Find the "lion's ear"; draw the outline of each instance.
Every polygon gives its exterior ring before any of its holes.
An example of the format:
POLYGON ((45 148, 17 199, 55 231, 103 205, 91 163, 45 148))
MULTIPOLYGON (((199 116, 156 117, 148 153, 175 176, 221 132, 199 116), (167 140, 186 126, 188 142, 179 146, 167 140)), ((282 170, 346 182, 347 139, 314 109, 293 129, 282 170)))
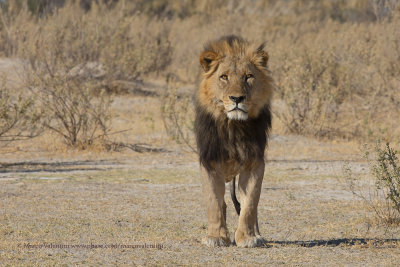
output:
POLYGON ((206 73, 210 68, 212 62, 217 59, 217 54, 213 52, 209 51, 203 51, 200 56, 200 63, 206 73))
POLYGON ((265 45, 264 43, 260 45, 257 49, 256 53, 260 60, 260 64, 264 67, 267 67, 267 65, 269 57, 267 52, 265 51, 264 50, 265 45))

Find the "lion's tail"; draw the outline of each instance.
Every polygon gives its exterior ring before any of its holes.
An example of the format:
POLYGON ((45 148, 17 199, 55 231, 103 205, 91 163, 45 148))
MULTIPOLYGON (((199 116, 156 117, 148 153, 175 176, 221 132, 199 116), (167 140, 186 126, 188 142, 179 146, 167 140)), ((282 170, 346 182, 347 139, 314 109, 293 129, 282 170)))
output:
POLYGON ((236 177, 234 177, 230 183, 230 190, 231 198, 233 202, 235 209, 238 215, 240 215, 240 212, 241 208, 240 203, 237 199, 235 191, 236 181, 236 177))

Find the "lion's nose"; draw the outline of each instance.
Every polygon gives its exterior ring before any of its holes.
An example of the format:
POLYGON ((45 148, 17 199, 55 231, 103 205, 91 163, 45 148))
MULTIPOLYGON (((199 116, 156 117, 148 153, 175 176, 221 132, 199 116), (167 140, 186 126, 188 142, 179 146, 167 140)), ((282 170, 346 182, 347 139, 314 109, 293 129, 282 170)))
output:
POLYGON ((233 96, 229 96, 229 99, 236 103, 237 104, 238 104, 243 101, 245 100, 246 96, 237 96, 239 97, 233 96))

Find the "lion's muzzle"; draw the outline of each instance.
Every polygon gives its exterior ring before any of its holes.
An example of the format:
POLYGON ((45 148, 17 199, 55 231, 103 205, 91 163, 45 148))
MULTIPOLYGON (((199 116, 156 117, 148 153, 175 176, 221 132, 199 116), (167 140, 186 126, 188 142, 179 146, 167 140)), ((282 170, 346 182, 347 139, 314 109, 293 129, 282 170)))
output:
POLYGON ((247 106, 243 103, 246 98, 247 97, 243 95, 241 96, 229 96, 229 99, 233 102, 230 102, 226 108, 227 108, 228 112, 227 111, 227 116, 229 119, 238 120, 247 120, 248 117, 247 106))

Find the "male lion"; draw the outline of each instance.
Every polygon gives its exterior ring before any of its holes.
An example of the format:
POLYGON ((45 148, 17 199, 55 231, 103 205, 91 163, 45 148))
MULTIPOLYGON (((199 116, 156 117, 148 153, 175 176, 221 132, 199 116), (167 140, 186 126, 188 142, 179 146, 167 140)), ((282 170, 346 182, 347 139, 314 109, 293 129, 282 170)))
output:
POLYGON ((239 37, 235 36, 228 36, 207 44, 200 56, 200 63, 204 71, 203 79, 195 96, 196 113, 195 130, 201 168, 201 176, 203 192, 206 201, 208 220, 208 235, 202 242, 209 246, 229 246, 231 242, 229 236, 226 221, 226 204, 224 200, 225 182, 231 182, 231 194, 237 211, 239 215, 239 223, 234 238, 236 245, 242 247, 254 247, 263 245, 265 241, 259 233, 257 219, 257 208, 259 200, 265 165, 264 160, 264 153, 271 124, 270 102, 272 93, 273 84, 267 67, 268 55, 264 50, 264 45, 256 47, 239 37), (239 174, 238 188, 242 209, 235 195, 235 178, 239 174))

